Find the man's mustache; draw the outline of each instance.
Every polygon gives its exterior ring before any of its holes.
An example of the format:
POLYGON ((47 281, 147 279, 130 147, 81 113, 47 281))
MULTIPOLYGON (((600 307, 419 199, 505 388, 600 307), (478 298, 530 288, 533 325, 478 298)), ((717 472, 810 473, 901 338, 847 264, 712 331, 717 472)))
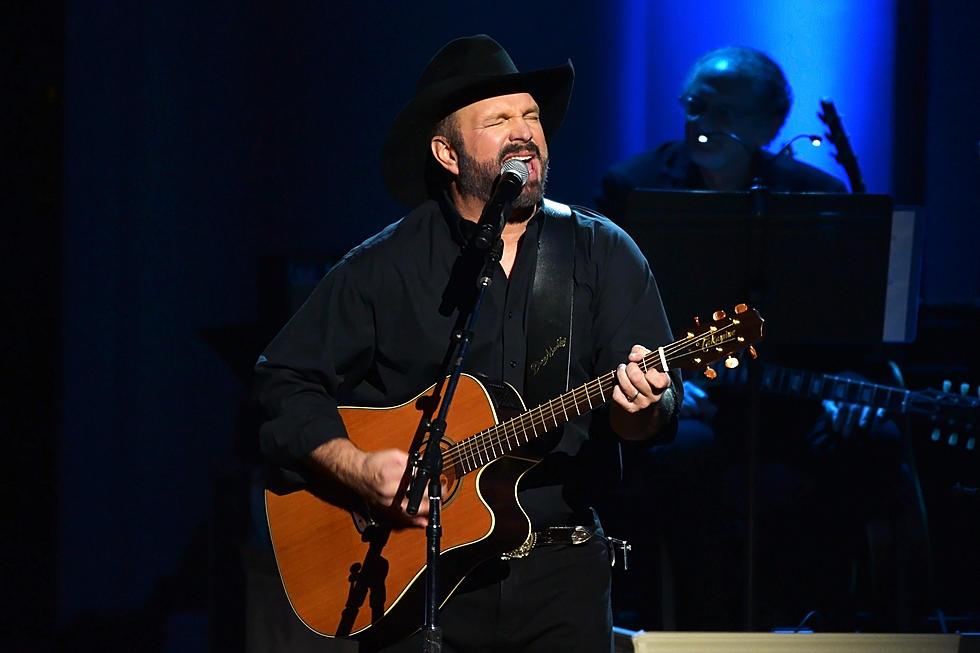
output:
POLYGON ((504 159, 509 155, 513 154, 531 152, 535 157, 540 158, 540 151, 537 145, 531 141, 526 144, 522 145, 515 144, 506 146, 501 152, 498 158, 500 163, 502 164, 504 159))

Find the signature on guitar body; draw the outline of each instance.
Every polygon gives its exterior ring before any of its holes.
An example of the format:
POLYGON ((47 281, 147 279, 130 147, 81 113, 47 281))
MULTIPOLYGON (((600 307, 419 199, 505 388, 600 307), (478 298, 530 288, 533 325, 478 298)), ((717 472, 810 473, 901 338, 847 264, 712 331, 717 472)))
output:
MULTIPOLYGON (((395 527, 376 518, 360 497, 345 488, 323 479, 309 484, 270 484, 265 493, 267 515, 279 572, 294 612, 309 628, 325 636, 350 636, 370 643, 385 643, 405 637, 418 629, 423 611, 426 542, 424 529, 395 527)), ((441 446, 443 458, 442 550, 440 554, 439 605, 444 603, 476 564, 518 547, 530 537, 530 521, 517 500, 516 483, 539 461, 524 454, 520 447, 607 402, 616 384, 615 370, 512 418, 500 420, 493 395, 475 377, 461 375, 447 418, 448 427, 441 446)), ((728 366, 738 363, 733 355, 764 338, 764 323, 758 312, 740 303, 730 317, 718 310, 708 325, 699 324, 684 337, 651 352, 638 363, 644 370, 699 369, 726 357, 728 366)), ((350 439, 363 451, 403 448, 415 433, 410 450, 420 450, 424 422, 434 414, 445 384, 440 382, 404 404, 387 408, 343 407, 339 410, 350 439)))

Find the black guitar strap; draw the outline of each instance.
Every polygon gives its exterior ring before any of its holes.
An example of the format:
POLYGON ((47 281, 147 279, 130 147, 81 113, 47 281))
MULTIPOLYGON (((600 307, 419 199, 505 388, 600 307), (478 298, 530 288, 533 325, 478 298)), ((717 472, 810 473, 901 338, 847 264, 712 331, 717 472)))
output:
POLYGON ((573 280, 575 241, 572 211, 569 206, 545 199, 542 207, 543 221, 538 242, 537 262, 531 291, 528 314, 527 366, 525 372, 524 398, 529 408, 540 404, 567 390, 569 386, 570 357, 573 307, 573 280))

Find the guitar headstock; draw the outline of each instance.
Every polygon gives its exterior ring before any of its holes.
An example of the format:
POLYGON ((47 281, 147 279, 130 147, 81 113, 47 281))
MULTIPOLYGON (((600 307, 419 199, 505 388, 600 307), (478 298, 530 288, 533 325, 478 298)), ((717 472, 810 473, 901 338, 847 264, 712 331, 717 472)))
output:
POLYGON ((971 396, 969 383, 961 383, 958 388, 959 392, 954 392, 951 381, 945 380, 942 385, 942 390, 929 389, 915 393, 911 399, 919 414, 924 414, 929 416, 934 426, 929 437, 934 443, 943 441, 951 447, 963 446, 967 451, 976 451, 977 426, 980 422, 980 387, 974 396, 971 396))
POLYGON ((819 119, 826 125, 829 131, 825 135, 826 139, 835 146, 836 151, 833 155, 835 159, 845 170, 853 192, 865 192, 864 182, 858 165, 857 158, 852 149, 847 136, 844 131, 840 117, 832 100, 824 98, 820 100, 821 111, 817 114, 819 119))
POLYGON ((824 98, 820 100, 821 111, 818 114, 818 118, 826 125, 829 131, 826 135, 828 141, 839 147, 841 142, 846 136, 843 131, 839 115, 832 100, 824 98))
MULTIPOLYGON (((756 309, 750 309, 744 304, 738 304, 734 309, 734 315, 729 316, 723 311, 715 311, 709 324, 703 324, 699 318, 694 318, 694 328, 686 333, 686 337, 679 339, 664 349, 664 356, 670 367, 692 370, 704 368, 710 379, 714 372, 709 366, 715 362, 724 359, 727 367, 737 367, 738 361, 733 355, 748 347, 750 355, 755 356, 755 352, 751 345, 762 340, 764 336, 764 321, 756 309)), ((651 356, 657 356, 659 352, 652 352, 651 356)))

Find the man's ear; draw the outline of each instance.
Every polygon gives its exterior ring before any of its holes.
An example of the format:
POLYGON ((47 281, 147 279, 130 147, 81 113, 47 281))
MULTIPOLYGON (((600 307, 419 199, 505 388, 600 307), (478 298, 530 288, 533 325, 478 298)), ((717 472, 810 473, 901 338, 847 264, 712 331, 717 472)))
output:
POLYGON ((433 137, 430 143, 430 147, 433 155, 437 162, 446 170, 455 176, 459 174, 457 155, 455 150, 446 137, 437 135, 433 137))

